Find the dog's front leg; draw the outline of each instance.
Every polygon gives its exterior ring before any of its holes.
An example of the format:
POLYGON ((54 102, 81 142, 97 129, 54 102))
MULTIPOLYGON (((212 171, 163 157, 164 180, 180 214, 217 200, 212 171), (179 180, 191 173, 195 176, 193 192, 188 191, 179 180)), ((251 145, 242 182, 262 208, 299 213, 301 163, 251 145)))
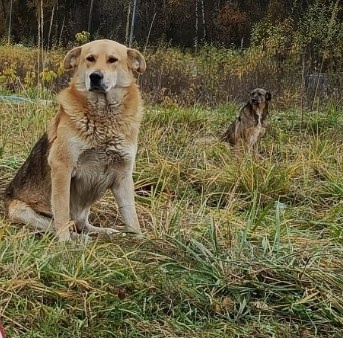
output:
POLYGON ((56 235, 59 241, 66 241, 70 240, 70 233, 69 229, 70 223, 70 192, 71 174, 71 170, 65 164, 58 161, 56 163, 55 161, 50 164, 51 166, 51 202, 54 220, 54 226, 56 233, 56 235))
POLYGON ((141 230, 136 212, 134 196, 134 184, 131 171, 129 171, 118 177, 111 188, 113 194, 115 198, 122 217, 125 224, 125 230, 130 233, 141 234, 141 230))
POLYGON ((54 226, 58 240, 61 241, 66 241, 70 240, 70 234, 69 230, 70 222, 69 223, 70 215, 70 188, 72 168, 70 158, 68 155, 68 151, 59 145, 58 144, 54 144, 51 149, 48 160, 51 170, 51 206, 54 219, 54 226))

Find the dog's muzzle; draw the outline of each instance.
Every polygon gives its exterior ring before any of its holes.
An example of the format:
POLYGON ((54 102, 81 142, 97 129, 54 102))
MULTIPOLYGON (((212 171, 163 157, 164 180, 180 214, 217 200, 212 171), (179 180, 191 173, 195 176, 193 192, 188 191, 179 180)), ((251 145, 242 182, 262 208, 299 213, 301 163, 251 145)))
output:
POLYGON ((90 87, 89 91, 94 91, 105 92, 106 90, 105 86, 103 82, 104 75, 100 72, 96 71, 97 72, 94 72, 89 75, 90 81, 90 87))

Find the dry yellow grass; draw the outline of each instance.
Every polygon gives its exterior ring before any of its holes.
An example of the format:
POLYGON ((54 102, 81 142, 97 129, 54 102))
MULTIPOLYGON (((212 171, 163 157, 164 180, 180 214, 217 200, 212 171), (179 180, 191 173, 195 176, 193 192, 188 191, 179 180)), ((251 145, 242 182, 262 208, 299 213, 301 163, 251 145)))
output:
MULTIPOLYGON (((232 105, 215 109, 185 108, 165 108, 148 106, 141 131, 135 176, 138 214, 148 239, 139 242, 128 238, 100 238, 88 243, 57 244, 52 238, 33 235, 30 230, 12 225, 3 219, 3 208, 0 209, 0 317, 10 337, 231 337, 240 335, 247 337, 288 337, 305 336, 339 337, 343 324, 343 265, 342 260, 343 182, 341 173, 343 168, 342 120, 341 112, 330 110, 323 113, 307 114, 300 131, 300 117, 297 111, 274 112, 267 137, 262 142, 260 160, 245 156, 239 161, 227 147, 215 140, 235 112, 232 105), (196 142, 210 135, 212 142, 196 142)), ((4 188, 45 128, 47 120, 54 114, 54 107, 31 104, 10 105, 1 103, 0 111, 0 192, 4 188)), ((98 226, 114 226, 121 224, 112 196, 107 195, 92 209, 92 221, 98 226)))

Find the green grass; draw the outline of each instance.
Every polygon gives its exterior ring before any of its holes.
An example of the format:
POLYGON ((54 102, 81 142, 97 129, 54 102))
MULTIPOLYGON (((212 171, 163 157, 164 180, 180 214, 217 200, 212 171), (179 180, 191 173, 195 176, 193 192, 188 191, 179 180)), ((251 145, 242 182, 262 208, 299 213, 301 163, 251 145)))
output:
MULTIPOLYGON (((331 109, 324 112, 305 113, 302 125, 299 111, 273 112, 267 134, 260 147, 261 158, 257 160, 247 155, 239 159, 216 138, 236 113, 236 105, 229 105, 213 109, 148 107, 141 130, 135 177, 139 218, 147 238, 139 241, 124 237, 96 239, 92 242, 59 244, 50 237, 34 234, 28 229, 9 224, 3 217, 3 207, 0 208, 0 319, 10 337, 213 337, 340 337, 343 327, 343 177, 342 112, 331 109)), ((34 105, 2 105, 0 110, 0 193, 44 130, 47 122, 54 113, 54 107, 34 105)), ((95 225, 112 226, 122 223, 111 195, 107 195, 94 206, 91 217, 95 225)))

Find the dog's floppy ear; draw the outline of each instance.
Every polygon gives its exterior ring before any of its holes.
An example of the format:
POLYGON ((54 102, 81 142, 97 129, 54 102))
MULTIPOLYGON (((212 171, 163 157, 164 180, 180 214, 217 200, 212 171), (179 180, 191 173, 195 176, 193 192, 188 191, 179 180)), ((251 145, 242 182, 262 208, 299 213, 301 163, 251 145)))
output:
POLYGON ((75 48, 74 48, 67 53, 64 60, 64 68, 66 69, 70 69, 74 68, 78 65, 79 61, 79 55, 80 57, 82 47, 77 47, 75 48))
POLYGON ((268 91, 267 90, 265 97, 267 101, 271 101, 272 96, 270 92, 268 91))
POLYGON ((141 53, 134 49, 130 49, 130 47, 127 51, 128 59, 128 63, 130 68, 140 73, 142 73, 145 71, 146 67, 145 59, 141 53))

